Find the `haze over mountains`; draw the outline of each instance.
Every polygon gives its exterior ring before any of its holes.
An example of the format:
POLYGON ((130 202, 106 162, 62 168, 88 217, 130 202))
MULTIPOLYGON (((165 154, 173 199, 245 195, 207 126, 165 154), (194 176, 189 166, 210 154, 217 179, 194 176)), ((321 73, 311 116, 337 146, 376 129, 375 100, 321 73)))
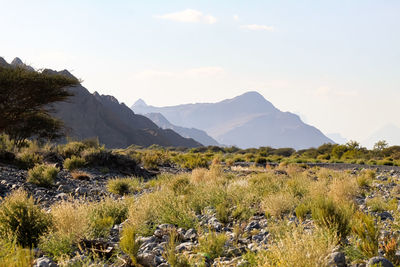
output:
MULTIPOLYGON (((144 146, 155 144, 166 146, 197 147, 203 145, 233 145, 243 148, 269 146, 277 148, 282 147, 291 147, 297 149, 316 147, 325 143, 344 143, 348 141, 338 133, 326 136, 316 128, 305 123, 296 114, 281 111, 257 92, 248 92, 242 95, 215 103, 206 103, 188 104, 165 107, 158 107, 150 106, 140 99, 130 108, 118 101, 114 96, 102 95, 96 92, 90 93, 83 85, 68 89, 75 95, 67 102, 54 105, 56 111, 54 115, 64 121, 69 131, 69 135, 78 139, 98 137, 100 142, 111 148, 126 147, 133 144, 144 146)), ((387 125, 360 143, 370 148, 379 140, 385 140, 391 145, 400 144, 400 128, 394 125, 387 125)), ((25 64, 20 58, 15 58, 10 64, 0 57, 0 66, 11 67, 22 67, 34 71, 32 67, 25 64)), ((44 72, 73 76, 66 70, 58 72, 46 69, 44 72)))
POLYGON ((279 147, 291 147, 296 149, 300 149, 319 146, 325 143, 335 143, 315 127, 308 125, 301 121, 300 117, 290 112, 282 112, 275 107, 261 95, 256 92, 248 92, 242 95, 216 103, 207 103, 187 104, 175 106, 163 107, 147 106, 143 100, 138 100, 131 108, 138 114, 161 113, 170 123, 184 127, 194 128, 203 130, 221 144, 228 145, 234 145, 243 148, 266 146, 279 147))
POLYGON ((164 129, 171 129, 173 130, 182 136, 188 138, 192 138, 205 146, 218 146, 219 144, 216 140, 211 137, 204 131, 194 128, 188 128, 177 126, 172 124, 160 113, 149 113, 144 115, 145 116, 150 119, 160 127, 164 129))

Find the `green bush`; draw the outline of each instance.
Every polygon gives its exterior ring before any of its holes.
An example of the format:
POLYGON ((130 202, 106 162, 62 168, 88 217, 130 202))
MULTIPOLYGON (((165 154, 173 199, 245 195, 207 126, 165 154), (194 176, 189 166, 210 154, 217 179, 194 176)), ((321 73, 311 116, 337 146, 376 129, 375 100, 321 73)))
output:
POLYGON ((42 163, 43 159, 39 154, 28 151, 25 151, 17 155, 17 161, 20 167, 27 169, 34 167, 37 163, 38 164, 42 163))
POLYGON ((3 240, 8 240, 12 241, 14 239, 20 245, 24 247, 28 247, 37 246, 40 236, 47 231, 51 223, 50 217, 39 208, 34 202, 33 197, 28 197, 26 191, 18 190, 6 197, 0 205, 0 235, 3 240))
POLYGON ((90 218, 96 218, 109 217, 113 218, 114 224, 119 224, 123 222, 127 217, 128 207, 126 203, 122 201, 114 200, 110 198, 106 198, 106 199, 94 204, 90 207, 90 218))
POLYGON ((167 258, 167 261, 170 266, 177 267, 187 267, 191 266, 186 258, 181 256, 182 255, 177 254, 175 249, 177 244, 177 241, 178 237, 176 231, 171 231, 169 234, 169 240, 165 247, 165 251, 163 255, 166 260, 167 258))
POLYGON ((36 185, 44 187, 49 187, 53 185, 59 171, 59 169, 51 165, 41 164, 40 165, 36 165, 34 168, 29 170, 28 173, 28 177, 27 181, 30 183, 36 184, 36 185))
POLYGON ((296 216, 299 220, 303 220, 306 219, 306 216, 311 213, 311 209, 309 204, 304 203, 300 203, 296 208, 295 210, 296 216))
POLYGON ((33 266, 33 262, 35 258, 33 251, 29 248, 24 248, 18 245, 14 242, 11 242, 7 240, 0 239, 0 267, 12 267, 29 266, 33 266))
POLYGON ((140 186, 140 180, 137 178, 114 178, 116 179, 112 179, 107 182, 107 190, 112 193, 119 195, 124 195, 134 193, 139 190, 140 186))
POLYGON ((104 237, 108 236, 110 229, 116 224, 122 223, 127 217, 128 208, 126 203, 120 201, 116 201, 108 198, 101 201, 90 206, 88 213, 89 223, 89 235, 94 238, 104 237))
POLYGON ((230 203, 227 202, 229 201, 224 201, 216 205, 216 216, 219 222, 220 221, 222 223, 227 223, 229 222, 230 212, 230 203))
POLYGON ((360 188, 361 187, 369 187, 372 183, 372 182, 376 175, 374 171, 370 170, 365 170, 367 171, 364 171, 357 176, 357 182, 360 188))
POLYGON ((89 237, 96 239, 97 238, 104 238, 108 236, 110 232, 110 231, 114 224, 114 220, 112 217, 108 216, 106 217, 96 217, 91 219, 90 226, 89 237))
POLYGON ((317 225, 326 227, 329 230, 334 230, 340 239, 345 239, 349 233, 350 227, 349 223, 350 219, 350 215, 346 207, 339 205, 339 203, 335 203, 332 199, 326 198, 321 197, 313 202, 312 211, 312 217, 317 225))
POLYGON ((357 243, 357 247, 361 252, 365 256, 369 258, 378 255, 379 243, 379 236, 380 232, 376 225, 373 217, 365 214, 361 212, 357 212, 354 217, 352 225, 352 231, 358 238, 357 243))
POLYGON ((264 157, 256 157, 255 162, 255 163, 259 164, 264 165, 267 163, 267 159, 264 157))
POLYGON ((40 239, 39 248, 48 255, 57 260, 59 260, 66 256, 72 256, 75 249, 73 245, 74 242, 72 237, 68 235, 64 235, 59 233, 51 233, 51 234, 44 236, 40 239))
POLYGON ((177 163, 183 168, 191 169, 200 168, 207 168, 209 165, 207 158, 203 155, 199 153, 186 153, 188 154, 179 155, 173 159, 176 163, 177 163))
POLYGON ((137 255, 141 244, 136 241, 136 231, 134 226, 132 225, 126 224, 128 225, 124 225, 121 236, 120 243, 119 243, 121 250, 129 256, 132 262, 133 266, 137 264, 137 255))
POLYGON ((227 238, 225 234, 221 233, 222 234, 218 234, 214 232, 207 233, 209 234, 204 235, 199 238, 199 244, 198 249, 197 247, 198 252, 204 253, 205 256, 210 259, 213 260, 224 255, 225 251, 225 243, 227 242, 227 238))
POLYGON ((86 149, 88 147, 84 144, 85 143, 73 141, 75 142, 70 142, 64 145, 59 146, 59 153, 65 158, 70 158, 73 156, 79 157, 80 156, 82 151, 86 149))
POLYGON ((64 168, 69 170, 70 171, 80 168, 84 166, 85 166, 86 162, 83 158, 75 156, 73 156, 70 158, 65 159, 64 164, 63 163, 64 168))

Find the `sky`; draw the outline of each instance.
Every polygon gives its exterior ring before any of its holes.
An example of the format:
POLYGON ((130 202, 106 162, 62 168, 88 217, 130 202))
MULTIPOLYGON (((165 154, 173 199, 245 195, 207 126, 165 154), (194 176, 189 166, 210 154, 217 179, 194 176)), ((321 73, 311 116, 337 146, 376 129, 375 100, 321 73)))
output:
POLYGON ((257 91, 281 110, 297 113, 308 123, 318 128, 325 133, 339 133, 348 139, 362 141, 383 126, 390 124, 400 127, 400 1, 394 0, 371 1, 367 0, 294 1, 187 0, 183 1, 93 0, 37 0, 33 1, 9 0, 0 0, 1 19, 0 28, 0 55, 9 62, 15 57, 19 57, 26 63, 38 68, 66 69, 82 80, 85 87, 90 91, 113 95, 130 107, 138 98, 144 99, 148 105, 163 106, 201 102, 214 102, 233 97, 248 91, 257 91))

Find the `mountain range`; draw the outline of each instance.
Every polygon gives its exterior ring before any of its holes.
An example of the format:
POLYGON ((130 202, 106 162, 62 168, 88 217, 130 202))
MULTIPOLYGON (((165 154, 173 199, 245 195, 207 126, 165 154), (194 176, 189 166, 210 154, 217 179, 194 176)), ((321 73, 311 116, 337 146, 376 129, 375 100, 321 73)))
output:
POLYGON ((204 131, 218 142, 225 145, 232 145, 244 148, 266 146, 277 147, 291 147, 296 149, 300 149, 319 146, 325 143, 334 143, 331 139, 325 136, 321 131, 314 127, 306 124, 301 120, 299 116, 289 112, 283 112, 276 108, 259 93, 252 91, 230 99, 228 99, 215 103, 201 103, 162 107, 149 106, 141 99, 135 102, 131 108, 134 112, 141 114, 156 113, 160 113, 172 124, 182 127, 199 129, 204 131))
POLYGON ((151 120, 160 127, 164 129, 170 129, 176 132, 182 136, 188 138, 192 138, 205 146, 219 146, 220 144, 214 139, 208 135, 205 131, 194 128, 189 128, 177 126, 172 124, 160 113, 149 113, 143 115, 145 116, 151 120))
MULTIPOLYGON (((123 148, 133 144, 143 146, 149 146, 155 144, 167 147, 169 146, 194 147, 203 146, 198 142, 189 138, 184 138, 172 130, 168 129, 162 129, 145 116, 135 114, 131 109, 124 104, 119 102, 112 96, 98 94, 97 92, 91 93, 84 87, 81 84, 67 89, 74 95, 65 102, 56 103, 51 106, 56 111, 52 114, 63 121, 68 131, 68 136, 78 139, 82 139, 94 137, 98 137, 100 142, 110 148, 123 148)), ((0 65, 8 67, 23 67, 31 71, 35 70, 31 67, 26 65, 18 58, 14 59, 10 65, 4 59, 0 57, 0 65)), ((44 73, 72 76, 72 74, 66 70, 57 72, 53 70, 45 69, 44 73)))

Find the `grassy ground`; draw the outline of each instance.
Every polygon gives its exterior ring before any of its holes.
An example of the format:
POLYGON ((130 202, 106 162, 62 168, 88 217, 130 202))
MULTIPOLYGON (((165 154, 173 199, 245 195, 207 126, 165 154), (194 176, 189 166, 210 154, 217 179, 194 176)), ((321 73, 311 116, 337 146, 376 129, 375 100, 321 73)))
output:
MULTIPOLYGON (((370 258, 377 255, 383 255, 395 264, 400 264, 396 252, 399 248, 400 219, 397 200, 400 195, 400 178, 398 173, 377 173, 371 170, 355 171, 336 171, 283 161, 278 167, 254 167, 250 168, 230 167, 224 154, 205 152, 182 152, 157 149, 108 151, 96 142, 88 141, 56 146, 40 146, 32 142, 19 149, 13 148, 8 142, 3 142, 4 151, 12 152, 15 156, 10 162, 22 168, 30 169, 26 182, 45 187, 51 187, 58 169, 44 163, 46 154, 52 152, 62 156, 64 168, 71 171, 73 179, 90 179, 91 174, 80 171, 83 166, 91 166, 98 155, 103 153, 123 155, 150 168, 160 168, 181 162, 179 166, 189 169, 179 173, 163 172, 151 179, 143 179, 135 177, 118 177, 108 180, 107 189, 113 195, 93 203, 84 198, 69 198, 55 202, 49 207, 42 207, 21 188, 13 191, 0 201, 0 266, 29 266, 37 256, 38 250, 63 266, 89 266, 107 263, 117 266, 123 266, 144 264, 144 247, 151 238, 159 240, 156 245, 161 248, 160 256, 172 266, 207 266, 211 264, 223 266, 227 264, 247 266, 324 266, 329 264, 329 255, 333 252, 343 252, 348 263, 366 262, 370 258), (87 243, 95 240, 105 240, 114 244, 111 255, 88 248, 87 243), (184 238, 182 233, 192 231, 196 233, 193 237, 184 238), (384 219, 382 212, 387 212, 391 218, 384 219)), ((107 166, 99 166, 107 173, 107 166)))

